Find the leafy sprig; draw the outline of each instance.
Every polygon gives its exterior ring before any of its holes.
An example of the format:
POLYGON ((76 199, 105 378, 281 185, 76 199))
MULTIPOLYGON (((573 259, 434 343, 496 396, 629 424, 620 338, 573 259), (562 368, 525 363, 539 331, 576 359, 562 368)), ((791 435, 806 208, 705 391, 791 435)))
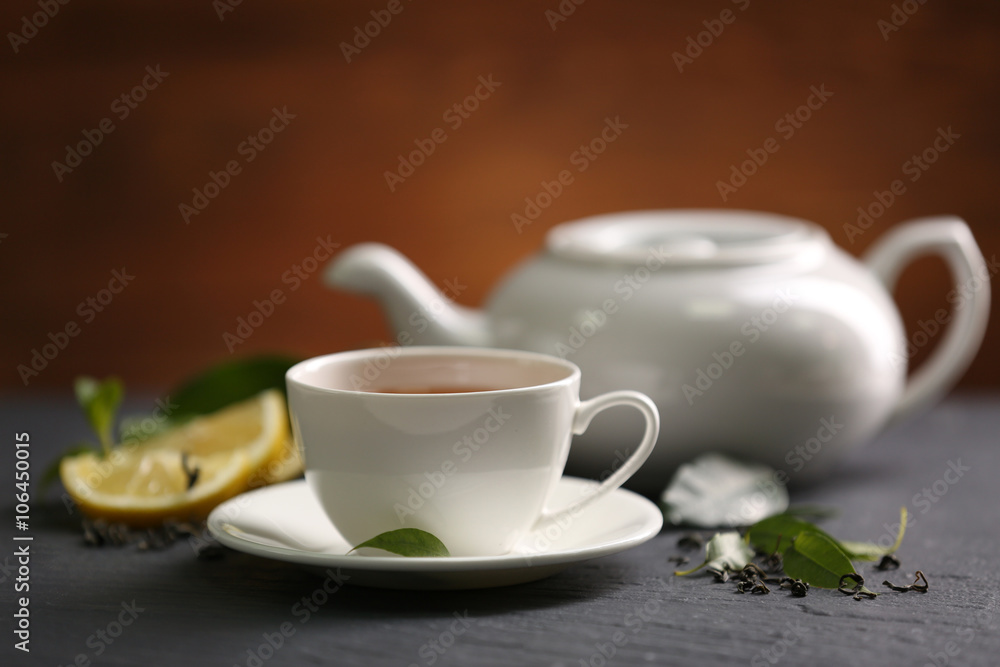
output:
POLYGON ((116 416, 124 394, 123 383, 117 377, 110 377, 102 381, 87 376, 77 377, 74 386, 76 397, 84 412, 91 427, 97 436, 104 456, 109 455, 114 444, 112 433, 116 416))
POLYGON ((711 571, 737 572, 750 564, 755 552, 770 555, 769 559, 779 563, 789 578, 817 588, 841 589, 845 577, 851 577, 857 584, 851 592, 856 594, 854 598, 873 597, 877 594, 864 587, 864 580, 857 572, 852 561, 873 561, 893 554, 901 545, 907 522, 907 512, 904 506, 900 514, 899 531, 893 544, 886 548, 874 543, 838 540, 815 525, 789 513, 772 516, 749 527, 745 536, 741 537, 738 532, 717 533, 706 545, 706 557, 702 564, 689 570, 674 572, 679 576, 691 574, 707 566, 711 571))

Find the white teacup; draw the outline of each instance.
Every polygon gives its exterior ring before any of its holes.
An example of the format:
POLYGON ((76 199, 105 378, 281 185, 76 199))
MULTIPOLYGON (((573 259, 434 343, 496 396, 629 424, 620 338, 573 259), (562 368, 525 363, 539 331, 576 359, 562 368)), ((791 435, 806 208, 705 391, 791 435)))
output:
POLYGON ((398 528, 418 528, 436 535, 454 556, 493 556, 508 553, 530 531, 544 522, 576 514, 583 506, 618 488, 644 463, 656 441, 660 425, 657 407, 647 396, 633 391, 614 391, 583 402, 579 401, 580 369, 574 364, 558 357, 519 351, 457 347, 398 347, 351 351, 313 358, 291 367, 286 376, 294 437, 304 457, 307 482, 333 524, 352 546, 398 528), (573 435, 584 432, 596 412, 620 404, 635 406, 646 419, 645 433, 634 453, 587 495, 560 509, 542 509, 563 472, 573 435))

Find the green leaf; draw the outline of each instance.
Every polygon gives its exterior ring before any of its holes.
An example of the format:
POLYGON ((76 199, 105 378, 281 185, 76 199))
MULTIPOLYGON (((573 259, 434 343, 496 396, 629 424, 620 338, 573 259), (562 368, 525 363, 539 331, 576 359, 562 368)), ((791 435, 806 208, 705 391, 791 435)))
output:
POLYGON ((787 551, 797 537, 804 533, 818 533, 835 542, 835 539, 813 524, 786 514, 782 514, 765 519, 750 527, 747 532, 747 539, 760 553, 770 554, 777 552, 783 554, 787 551))
POLYGON ((683 576, 693 573, 706 566, 719 570, 738 571, 745 567, 754 555, 753 549, 745 542, 737 531, 722 533, 716 533, 706 544, 705 550, 706 554, 705 561, 694 568, 684 571, 675 571, 674 575, 683 576))
POLYGON ((94 446, 88 443, 83 443, 65 450, 65 451, 45 468, 39 483, 39 494, 44 495, 54 482, 59 479, 60 466, 63 459, 87 452, 92 452, 97 453, 98 451, 94 446))
POLYGON ((661 505, 667 522, 677 525, 683 524, 707 528, 744 526, 752 524, 764 518, 785 511, 790 501, 784 485, 775 481, 776 472, 768 466, 741 462, 715 453, 709 453, 681 466, 661 495, 661 505))
POLYGON ((801 532, 784 554, 783 565, 786 576, 796 579, 800 579, 814 587, 834 589, 838 588, 843 575, 856 572, 850 560, 833 539, 824 534, 812 532, 801 532))
POLYGON ((838 540, 811 523, 800 520, 786 513, 766 519, 748 529, 747 538, 758 551, 769 554, 777 551, 783 554, 800 534, 807 533, 820 534, 835 542, 850 560, 873 561, 885 555, 893 553, 898 549, 904 536, 907 519, 907 512, 904 506, 901 511, 899 532, 893 545, 887 548, 868 542, 838 540))
POLYGON ((844 552, 853 560, 858 560, 873 561, 881 559, 883 556, 895 553, 900 546, 905 533, 908 518, 908 514, 905 506, 900 509, 900 517, 899 530, 894 544, 887 548, 883 548, 877 544, 869 542, 843 541, 839 543, 844 552))
POLYGON ((348 553, 352 552, 363 547, 377 548, 406 557, 449 557, 450 553, 444 544, 431 533, 416 528, 404 528, 382 533, 352 548, 348 553))
POLYGON ((112 431, 116 413, 121 402, 124 391, 122 383, 118 378, 112 377, 100 382, 90 377, 83 376, 76 379, 74 387, 77 399, 84 411, 89 423, 97 435, 105 454, 109 453, 113 444, 112 431))
POLYGON ((267 355, 229 361, 215 366, 187 380, 169 393, 169 400, 177 406, 169 416, 171 422, 181 422, 197 416, 214 412, 233 403, 249 398, 267 389, 275 388, 285 392, 285 373, 299 359, 278 355, 267 355))

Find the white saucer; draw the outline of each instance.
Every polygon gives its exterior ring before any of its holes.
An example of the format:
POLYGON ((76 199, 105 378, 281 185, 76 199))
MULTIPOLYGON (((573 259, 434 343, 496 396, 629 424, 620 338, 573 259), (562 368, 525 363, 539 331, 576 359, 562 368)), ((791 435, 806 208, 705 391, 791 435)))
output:
MULTIPOLYGON (((662 526, 662 513, 656 505, 636 493, 619 489, 594 502, 563 526, 550 525, 547 530, 529 534, 509 555, 491 557, 411 558, 346 554, 351 547, 329 522, 303 479, 255 490, 233 498, 215 508, 208 519, 208 529, 225 546, 254 555, 296 563, 326 576, 329 568, 352 584, 383 588, 410 589, 465 589, 504 586, 542 579, 579 562, 616 553, 638 545, 657 535, 662 526)), ((552 501, 557 507, 578 498, 586 487, 597 485, 593 481, 564 477, 557 486, 552 501)))

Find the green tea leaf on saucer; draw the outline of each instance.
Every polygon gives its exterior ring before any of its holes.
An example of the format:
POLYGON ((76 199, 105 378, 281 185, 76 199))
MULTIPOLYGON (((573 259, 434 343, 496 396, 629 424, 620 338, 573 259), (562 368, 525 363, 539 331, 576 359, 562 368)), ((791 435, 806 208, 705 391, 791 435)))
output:
POLYGON ((833 541, 838 542, 832 537, 813 524, 786 514, 780 514, 763 520, 750 527, 747 532, 747 538, 757 551, 768 555, 776 552, 782 554, 786 552, 796 538, 805 533, 818 533, 833 541))
POLYGON ((784 484, 780 483, 774 470, 764 465, 743 463, 712 452, 680 467, 661 496, 661 504, 666 521, 675 525, 689 525, 707 528, 746 526, 786 510, 789 500, 784 484))
POLYGON ((706 566, 712 569, 727 571, 737 571, 743 569, 754 556, 754 551, 736 531, 722 533, 716 533, 706 544, 706 552, 705 561, 694 568, 684 571, 675 571, 674 574, 678 576, 684 576, 695 572, 706 566))
POLYGON ((901 507, 899 529, 894 544, 887 548, 882 547, 877 544, 869 542, 841 541, 839 543, 843 551, 853 560, 875 561, 880 559, 884 556, 895 553, 900 546, 905 533, 908 517, 906 507, 901 507))
POLYGON ((112 434, 116 413, 123 397, 124 390, 121 382, 118 378, 110 377, 103 381, 99 381, 91 377, 82 376, 75 379, 74 388, 77 400, 83 409, 89 423, 96 434, 106 455, 113 445, 112 434))
POLYGON ((171 422, 181 422, 193 417, 214 412, 229 405, 256 395, 267 389, 275 388, 285 392, 285 373, 298 359, 280 355, 265 355, 230 361, 214 366, 196 376, 189 379, 169 393, 170 402, 177 406, 169 416, 171 422))
POLYGON ((799 579, 815 587, 833 589, 838 588, 843 575, 856 572, 849 558, 831 538, 824 534, 813 532, 802 532, 784 553, 783 564, 785 574, 792 579, 799 579))
POLYGON ((363 547, 377 548, 406 557, 446 557, 450 556, 448 549, 437 537, 430 533, 419 529, 411 528, 404 528, 382 533, 352 548, 348 553, 352 552, 363 547))

